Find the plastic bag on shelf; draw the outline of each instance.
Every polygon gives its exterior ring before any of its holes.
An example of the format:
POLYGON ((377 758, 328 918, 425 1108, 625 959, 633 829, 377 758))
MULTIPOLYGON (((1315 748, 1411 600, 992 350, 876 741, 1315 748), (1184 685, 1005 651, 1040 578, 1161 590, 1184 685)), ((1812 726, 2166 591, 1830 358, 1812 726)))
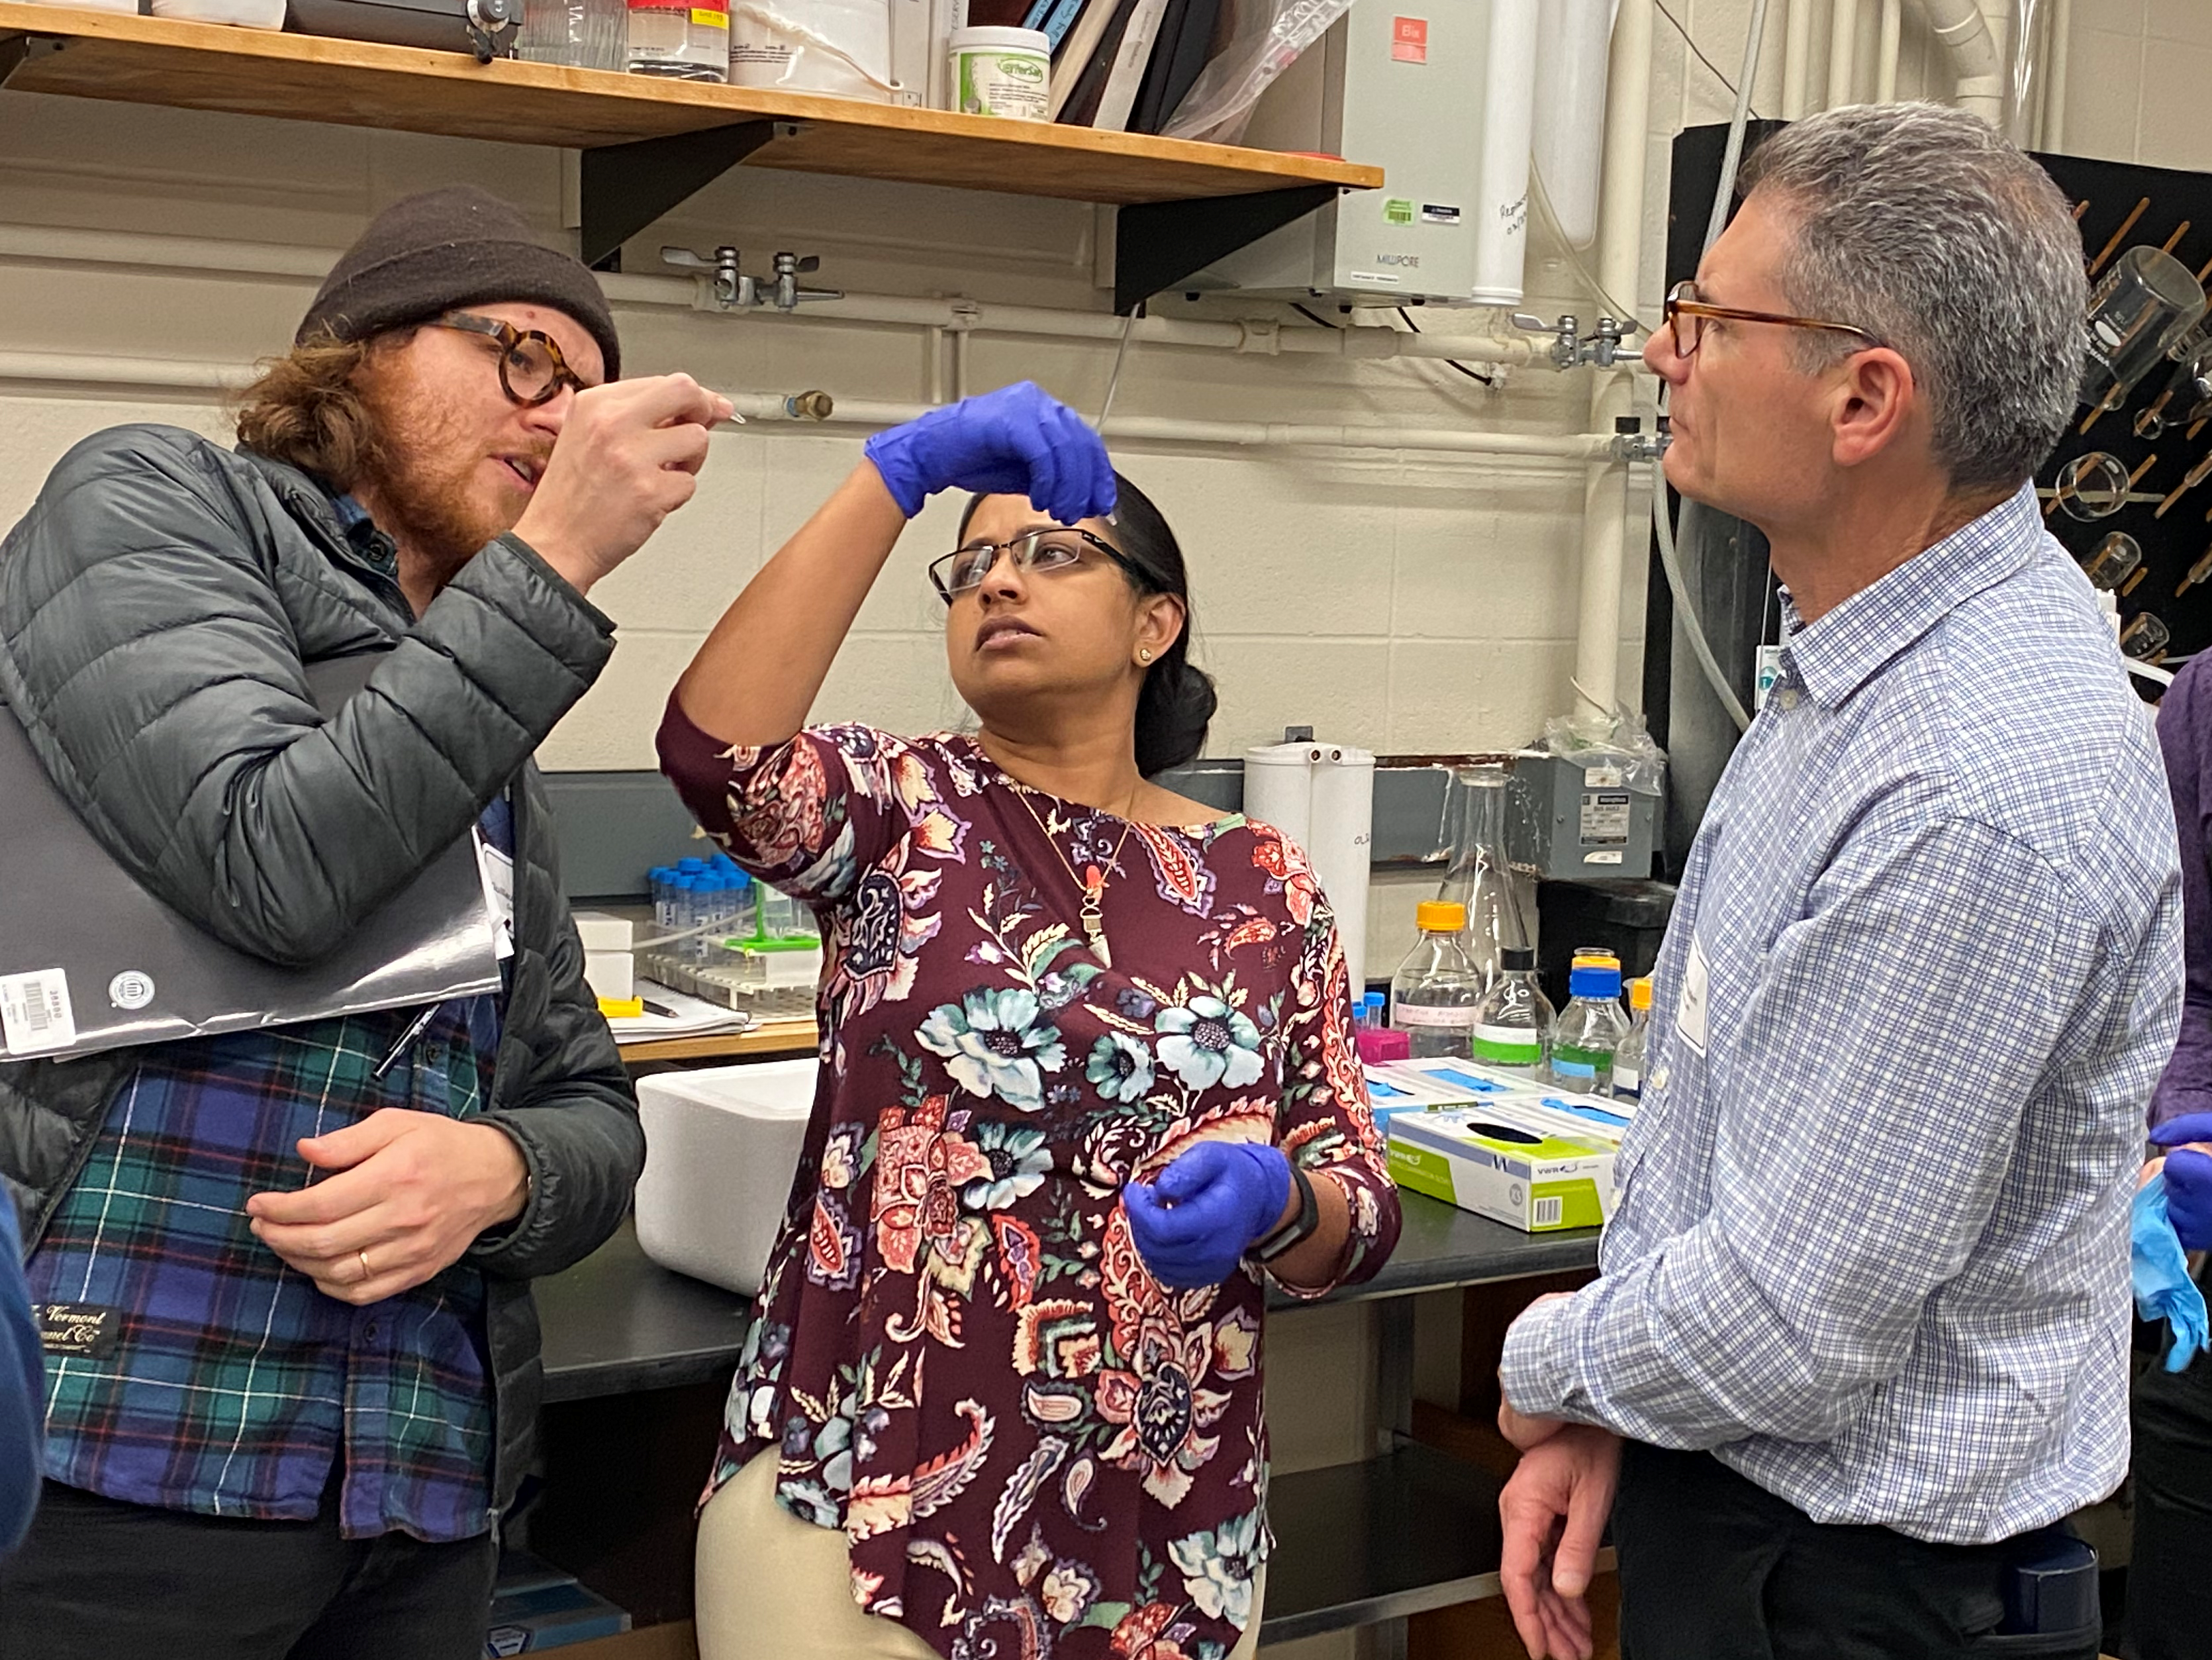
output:
POLYGON ((1270 84, 1349 9, 1351 0, 1224 0, 1226 44, 1207 64, 1163 132, 1166 137, 1232 144, 1241 142, 1257 100, 1270 84))
POLYGON ((1583 767, 1612 766, 1620 771, 1623 787, 1638 793, 1655 795, 1662 793, 1667 766, 1666 752, 1650 738, 1641 716, 1618 705, 1600 727, 1581 717, 1555 716, 1546 721, 1539 747, 1547 752, 1583 767))

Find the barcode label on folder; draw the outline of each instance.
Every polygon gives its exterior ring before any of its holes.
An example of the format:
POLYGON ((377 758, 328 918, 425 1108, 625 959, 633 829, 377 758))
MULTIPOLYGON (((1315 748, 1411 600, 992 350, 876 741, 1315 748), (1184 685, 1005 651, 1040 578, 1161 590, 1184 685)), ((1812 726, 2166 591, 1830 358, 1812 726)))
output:
POLYGON ((0 1047, 10 1055, 21 1055, 68 1049, 76 1043, 76 1035, 65 971, 58 969, 0 976, 0 1047))

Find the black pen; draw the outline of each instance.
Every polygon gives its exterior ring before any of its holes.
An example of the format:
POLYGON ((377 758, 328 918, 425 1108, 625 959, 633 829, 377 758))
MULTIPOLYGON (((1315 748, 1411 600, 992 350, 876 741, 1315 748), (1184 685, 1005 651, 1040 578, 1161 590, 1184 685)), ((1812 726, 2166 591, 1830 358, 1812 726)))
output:
POLYGON ((677 1012, 672 1008, 665 1006, 649 999, 640 999, 644 1012, 660 1017, 672 1018, 677 1017, 677 1012))
POLYGON ((380 1081, 406 1051, 423 1036, 443 1006, 434 1004, 425 1007, 410 1025, 372 1071, 372 1078, 380 1081))

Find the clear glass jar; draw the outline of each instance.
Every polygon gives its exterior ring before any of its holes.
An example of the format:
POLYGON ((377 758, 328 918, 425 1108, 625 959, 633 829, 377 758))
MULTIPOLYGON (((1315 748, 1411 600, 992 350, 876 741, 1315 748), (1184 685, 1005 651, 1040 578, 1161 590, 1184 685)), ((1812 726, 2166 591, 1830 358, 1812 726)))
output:
POLYGON ((1553 1034, 1555 1014, 1537 979, 1534 952, 1524 947, 1508 947, 1501 952, 1501 972, 1478 1006, 1471 1042, 1473 1059, 1492 1067, 1536 1079, 1543 1076, 1553 1034))
POLYGON ((1462 905, 1468 919, 1460 942, 1486 990, 1501 974, 1503 952, 1530 946, 1506 848, 1507 773, 1501 765, 1480 764, 1455 769, 1451 788, 1452 861, 1437 894, 1438 901, 1462 905))
POLYGON ((1421 935, 1391 982, 1391 1027, 1407 1033, 1413 1058, 1472 1058, 1471 1037, 1484 988, 1458 942, 1467 918, 1462 906, 1433 901, 1422 903, 1416 915, 1421 935))
POLYGON ((516 43, 516 55, 524 60, 571 68, 618 72, 626 67, 628 40, 628 10, 623 0, 525 0, 522 20, 516 43))

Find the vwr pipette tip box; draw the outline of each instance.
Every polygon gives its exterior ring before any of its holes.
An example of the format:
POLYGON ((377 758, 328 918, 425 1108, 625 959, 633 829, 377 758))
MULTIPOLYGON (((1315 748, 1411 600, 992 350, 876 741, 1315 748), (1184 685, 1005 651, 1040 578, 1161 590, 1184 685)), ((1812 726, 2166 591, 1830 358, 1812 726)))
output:
POLYGON ((1429 1060, 1369 1068, 1369 1081, 1388 1140, 1389 1169, 1401 1186, 1533 1233, 1598 1225, 1609 1218, 1613 1203, 1613 1157, 1632 1116, 1632 1104, 1546 1090, 1540 1084, 1460 1061, 1429 1060))

